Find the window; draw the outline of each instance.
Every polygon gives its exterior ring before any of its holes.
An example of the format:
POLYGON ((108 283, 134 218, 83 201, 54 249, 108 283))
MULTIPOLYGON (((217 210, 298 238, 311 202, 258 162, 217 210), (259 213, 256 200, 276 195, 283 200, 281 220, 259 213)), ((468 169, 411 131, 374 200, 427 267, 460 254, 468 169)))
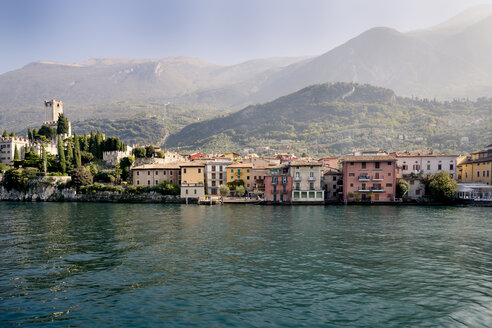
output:
POLYGON ((164 175, 166 175, 166 171, 164 169, 163 174, 164 175))
POLYGON ((201 168, 198 168, 198 173, 201 173, 201 168))
POLYGON ((350 187, 353 187, 353 183, 352 184, 351 182, 350 187))
POLYGON ((438 164, 438 170, 442 170, 442 164, 438 164))
POLYGON ((350 165, 353 166, 354 164, 354 162, 350 162, 350 165))
POLYGON ((257 176, 254 176, 254 180, 257 180, 256 177, 257 176))
POLYGON ((314 172, 310 172, 310 176, 311 178, 314 177, 314 172))
POLYGON ((378 162, 375 163, 375 168, 378 169, 380 168, 380 163, 378 162))
POLYGON ((155 185, 158 185, 159 182, 157 181, 159 180, 155 180, 155 185))
POLYGON ((211 176, 212 179, 216 179, 216 173, 212 173, 211 176))
POLYGON ((336 176, 333 176, 333 181, 337 181, 336 176))
POLYGON ((194 190, 194 194, 197 194, 197 190, 195 188, 194 190))
POLYGON ((185 167, 183 170, 184 175, 185 174, 187 173, 187 169, 185 167))
POLYGON ((392 187, 392 184, 391 183, 387 183, 386 186, 387 187, 392 187))
POLYGON ((137 181, 137 185, 141 184, 140 183, 138 179, 137 181))
POLYGON ((427 170, 430 170, 431 169, 431 165, 429 163, 427 166, 427 170))
POLYGON ((360 164, 362 165, 362 169, 366 169, 366 164, 367 163, 363 162, 360 164))
POLYGON ((391 166, 392 164, 392 162, 388 162, 388 166, 391 166))
POLYGON ((152 184, 151 183, 149 179, 148 181, 148 185, 152 184))
POLYGON ((332 189, 336 189, 336 185, 332 185, 332 189))
POLYGON ((212 181, 211 184, 212 187, 215 187, 216 185, 216 181, 212 181))
POLYGON ((251 172, 249 171, 251 170, 247 169, 247 173, 251 172))
POLYGON ((296 172, 296 178, 299 178, 300 176, 300 172, 296 172))
POLYGON ((150 171, 148 171, 148 175, 150 175, 150 171))
POLYGON ((250 186, 250 184, 245 185, 249 188, 250 186))
POLYGON ((296 184, 296 190, 300 190, 300 184, 298 181, 296 184))
POLYGON ((276 193, 277 189, 276 187, 278 186, 274 185, 273 192, 276 193))
POLYGON ((216 167, 217 166, 213 165, 212 164, 211 171, 216 171, 216 167))
POLYGON ((354 175, 355 177, 355 173, 349 173, 349 176, 353 177, 354 175))
POLYGON ((223 175, 221 172, 219 175, 219 179, 223 179, 223 175))
POLYGON ((234 180, 234 177, 232 176, 231 175, 230 180, 234 180))
POLYGON ((233 171, 235 170, 231 169, 231 173, 235 172, 233 171))
POLYGON ((137 176, 139 176, 139 171, 137 171, 137 176))
POLYGON ((283 193, 286 193, 286 186, 284 183, 283 188, 283 193))
POLYGON ((389 171, 388 176, 391 176, 391 172, 390 173, 389 171))
POLYGON ((477 177, 480 177, 480 173, 481 172, 477 171, 477 177))
POLYGON ((155 175, 158 175, 158 171, 157 172, 156 170, 155 175))
POLYGON ((248 181, 250 178, 249 174, 246 178, 248 181))
POLYGON ((454 169, 454 165, 452 164, 450 164, 450 170, 453 170, 454 169))
POLYGON ((403 165, 402 168, 404 170, 408 170, 408 166, 407 165, 403 165))
POLYGON ((414 182, 414 180, 410 180, 410 185, 414 185, 415 180, 414 182))
POLYGON ((415 192, 416 195, 420 195, 420 189, 417 189, 415 192))
POLYGON ((173 171, 170 171, 170 175, 173 175, 173 171))
POLYGON ((186 188, 185 193, 188 194, 188 189, 187 190, 186 188))

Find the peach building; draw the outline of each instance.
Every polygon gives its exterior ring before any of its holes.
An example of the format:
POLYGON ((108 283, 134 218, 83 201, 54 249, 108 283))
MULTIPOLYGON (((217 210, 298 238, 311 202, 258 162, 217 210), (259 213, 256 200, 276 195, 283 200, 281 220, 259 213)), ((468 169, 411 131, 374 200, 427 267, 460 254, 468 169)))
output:
POLYGON ((343 198, 345 202, 358 201, 395 201, 396 175, 396 158, 380 151, 375 153, 366 153, 362 155, 357 154, 343 157, 342 161, 343 165, 343 198))
POLYGON ((165 181, 171 183, 178 185, 180 184, 181 176, 180 168, 178 164, 174 163, 169 163, 167 164, 149 164, 138 166, 131 168, 133 185, 140 186, 154 186, 165 181))
POLYGON ((188 162, 180 164, 181 170, 181 178, 180 193, 182 198, 195 198, 204 197, 205 193, 204 181, 205 181, 205 163, 188 162))

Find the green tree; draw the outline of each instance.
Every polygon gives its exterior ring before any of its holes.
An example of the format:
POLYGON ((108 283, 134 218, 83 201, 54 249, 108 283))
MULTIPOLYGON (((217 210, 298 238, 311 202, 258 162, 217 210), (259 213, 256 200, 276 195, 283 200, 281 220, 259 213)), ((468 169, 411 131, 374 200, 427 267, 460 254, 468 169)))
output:
POLYGON ((145 148, 145 157, 150 158, 153 156, 154 152, 154 147, 151 145, 150 145, 145 148))
POLYGON ((79 140, 78 136, 75 136, 74 139, 74 165, 75 167, 79 167, 82 166, 81 154, 79 140))
POLYGON ((57 128, 56 132, 58 135, 63 134, 68 134, 69 130, 69 124, 67 119, 63 113, 61 113, 58 118, 57 124, 57 128))
POLYGON ((32 128, 28 128, 28 140, 32 141, 33 139, 33 135, 31 129, 32 128))
POLYGON ((14 160, 20 160, 19 156, 19 152, 17 146, 18 145, 15 145, 14 154, 14 160))
POLYGON ((67 173, 66 172, 66 162, 65 155, 64 146, 61 135, 59 135, 58 138, 58 146, 57 144, 58 150, 58 157, 61 169, 63 174, 67 173))
POLYGON ((137 147, 133 148, 133 155, 137 158, 141 158, 146 157, 146 149, 142 147, 137 147))
POLYGON ((410 186, 409 182, 403 179, 400 179, 397 184, 396 187, 396 196, 397 198, 401 198, 405 197, 408 192, 409 188, 410 190, 410 186))
POLYGON ((15 133, 13 130, 10 135, 10 137, 15 137, 15 133))
POLYGON ((161 150, 161 151, 156 152, 156 157, 159 158, 165 158, 165 152, 161 150))
POLYGON ((45 148, 43 144, 42 147, 42 156, 43 168, 43 172, 46 173, 47 171, 47 153, 45 148))
POLYGON ((121 177, 123 181, 127 181, 129 179, 130 175, 130 169, 132 165, 135 161, 135 159, 133 156, 129 156, 121 159, 119 164, 121 172, 121 177))
POLYGON ((73 151, 72 144, 71 142, 67 142, 66 153, 65 158, 67 163, 73 163, 74 161, 74 155, 73 151))
POLYGON ((3 183, 4 187, 8 190, 14 189, 20 191, 27 191, 30 185, 30 181, 36 178, 38 173, 39 173, 39 169, 30 167, 26 168, 13 168, 6 171, 4 175, 2 183, 3 183))
POLYGON ((456 181, 445 171, 442 171, 432 176, 432 180, 430 183, 430 189, 432 197, 437 201, 447 203, 453 201, 458 190, 458 186, 456 181))
POLYGON ((236 195, 240 196, 240 197, 244 196, 245 192, 245 189, 243 185, 239 185, 241 186, 237 186, 235 190, 236 195))
POLYGON ((93 177, 90 171, 81 166, 74 169, 72 172, 71 179, 72 177, 72 183, 76 186, 80 186, 92 184, 93 180, 93 177))
POLYGON ((223 184, 219 186, 219 194, 224 197, 230 195, 230 190, 228 186, 223 184))
POLYGON ((5 129, 2 135, 3 138, 8 138, 9 136, 9 135, 5 129))
POLYGON ((42 126, 37 133, 39 137, 40 136, 44 136, 48 139, 53 139, 56 135, 57 134, 55 129, 51 127, 46 125, 42 125, 42 126))

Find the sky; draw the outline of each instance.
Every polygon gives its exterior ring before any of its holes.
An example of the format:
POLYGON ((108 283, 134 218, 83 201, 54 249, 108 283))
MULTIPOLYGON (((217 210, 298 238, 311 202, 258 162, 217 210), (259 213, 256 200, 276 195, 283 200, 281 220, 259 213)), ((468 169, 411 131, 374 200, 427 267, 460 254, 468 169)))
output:
POLYGON ((171 1, 161 0, 0 0, 0 74, 19 68, 33 61, 79 62, 92 58, 160 58, 176 56, 196 57, 219 64, 235 64, 252 59, 281 56, 307 56, 320 55, 343 43, 370 28, 378 26, 392 27, 402 32, 429 27, 438 24, 475 5, 492 2, 492 0, 299 0, 177 0, 171 1))

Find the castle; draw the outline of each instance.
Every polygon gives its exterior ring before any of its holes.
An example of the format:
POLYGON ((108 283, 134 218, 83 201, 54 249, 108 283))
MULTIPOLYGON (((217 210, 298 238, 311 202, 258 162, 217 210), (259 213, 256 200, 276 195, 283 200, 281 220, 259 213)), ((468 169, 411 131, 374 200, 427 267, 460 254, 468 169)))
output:
MULTIPOLYGON (((24 155, 32 147, 35 152, 41 155, 43 146, 47 152, 57 156, 57 139, 51 141, 47 143, 42 144, 36 140, 29 140, 27 136, 23 137, 19 135, 14 137, 4 137, 0 138, 0 162, 9 165, 13 163, 16 148, 20 160, 24 159, 24 155)), ((56 129, 58 121, 59 115, 63 113, 63 105, 62 101, 57 101, 54 99, 44 101, 45 107, 45 120, 42 124, 56 129)), ((66 138, 72 136, 71 126, 71 122, 68 120, 68 133, 62 135, 62 138, 66 138)))

